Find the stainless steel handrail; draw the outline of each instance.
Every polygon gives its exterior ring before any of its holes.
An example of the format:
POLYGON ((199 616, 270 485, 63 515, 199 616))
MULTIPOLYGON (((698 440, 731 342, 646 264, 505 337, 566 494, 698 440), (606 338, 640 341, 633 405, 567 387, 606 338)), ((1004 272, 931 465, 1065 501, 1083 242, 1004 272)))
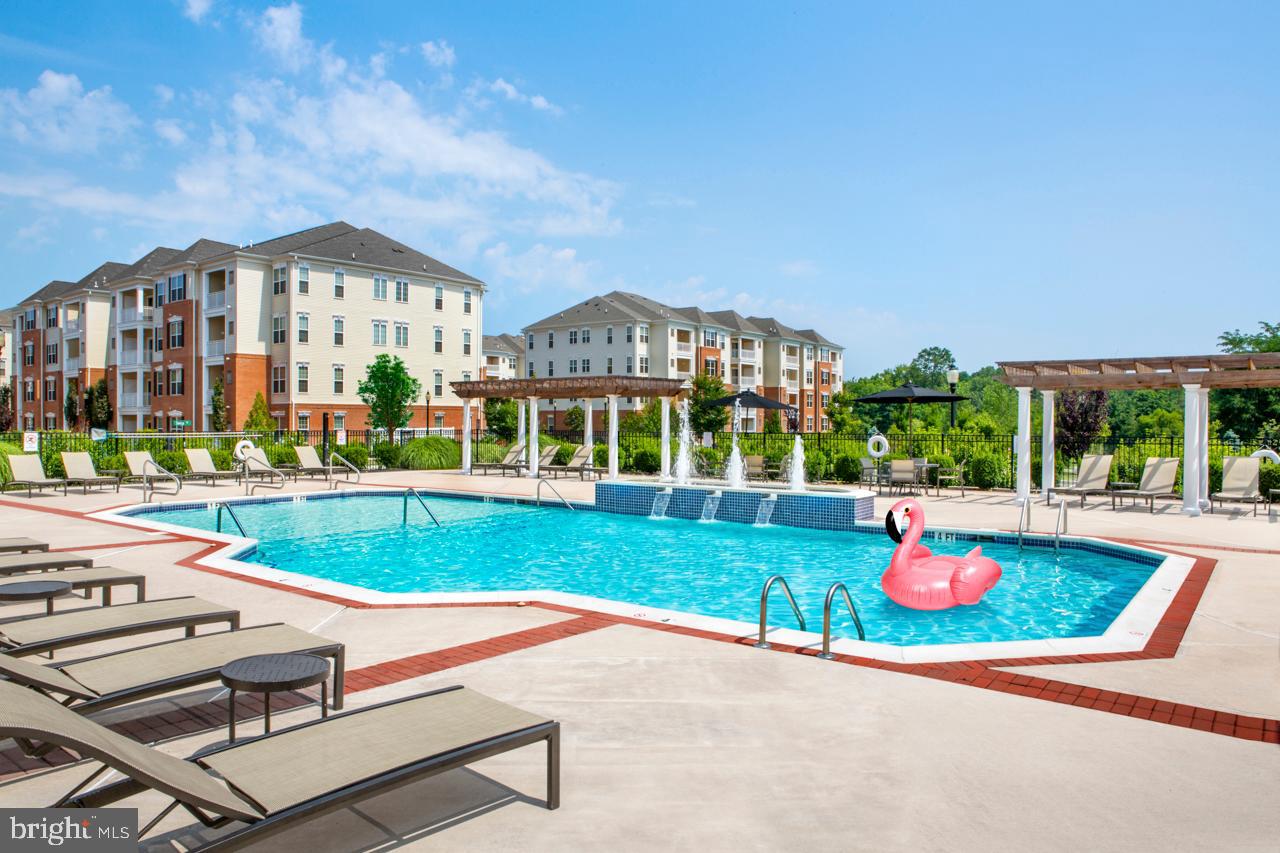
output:
POLYGON ((252 460, 247 456, 242 462, 242 473, 245 481, 246 495, 252 495, 255 489, 261 487, 276 489, 283 489, 287 484, 287 476, 280 470, 272 466, 268 461, 252 460), (253 484, 251 475, 264 473, 280 479, 278 484, 261 481, 253 484), (250 470, 250 460, 260 467, 250 470))
POLYGON ((854 621, 859 640, 865 640, 865 633, 856 608, 850 596, 846 586, 843 582, 837 582, 830 587, 827 593, 824 605, 823 634, 822 651, 818 657, 828 661, 835 657, 830 651, 831 617, 832 606, 837 589, 841 592, 847 607, 854 621))
POLYGON ((1054 543, 1055 553, 1060 552, 1060 543, 1062 534, 1067 533, 1068 521, 1068 501, 1064 499, 1058 503, 1058 515, 1055 524, 1055 534, 1054 543))
POLYGON ((230 505, 224 502, 219 502, 217 506, 216 525, 216 532, 222 532, 222 515, 224 508, 235 523, 242 537, 248 538, 248 535, 243 525, 236 515, 230 505))
POLYGON ((437 527, 441 526, 435 515, 415 489, 411 487, 405 490, 403 494, 402 519, 402 524, 407 524, 407 516, 408 498, 411 493, 414 496, 426 511, 437 527))
POLYGON ((753 646, 757 648, 768 649, 772 646, 765 640, 767 625, 767 605, 769 591, 775 582, 780 582, 785 595, 798 622, 801 630, 806 630, 805 620, 797 604, 786 580, 782 575, 774 575, 767 579, 763 587, 761 595, 759 629, 758 640, 753 646))
POLYGON ((152 477, 167 478, 175 482, 175 490, 174 495, 180 493, 182 484, 180 478, 157 464, 149 458, 144 460, 142 468, 143 472, 144 503, 148 503, 155 494, 155 487, 151 482, 152 477), (155 469, 156 475, 148 474, 148 465, 155 469))
POLYGON ((1031 524, 1031 507, 1032 501, 1029 499, 1021 505, 1019 512, 1019 519, 1017 531, 1017 544, 1020 551, 1023 547, 1023 542, 1024 532, 1029 532, 1031 524))
POLYGON ((550 481, 544 478, 539 478, 535 496, 537 505, 541 507, 541 489, 544 484, 550 487, 553 492, 562 502, 562 503, 572 511, 576 508, 569 502, 563 496, 550 481))
MULTIPOLYGON (((357 484, 360 482, 361 472, 359 468, 355 466, 349 461, 340 455, 336 451, 331 453, 328 461, 331 468, 334 460, 337 460, 350 471, 355 473, 355 481, 357 484)), ((336 485, 332 485, 331 488, 336 488, 336 485)), ((351 479, 348 474, 347 479, 351 479)), ((331 481, 336 484, 337 481, 331 481)))

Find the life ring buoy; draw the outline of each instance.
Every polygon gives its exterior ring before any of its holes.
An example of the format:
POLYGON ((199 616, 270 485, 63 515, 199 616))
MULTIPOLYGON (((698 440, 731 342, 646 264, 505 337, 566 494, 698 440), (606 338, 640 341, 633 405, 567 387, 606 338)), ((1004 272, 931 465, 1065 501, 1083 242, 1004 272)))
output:
POLYGON ((233 456, 239 461, 243 462, 248 452, 256 447, 253 442, 247 439, 243 439, 235 445, 233 452, 233 456))
POLYGON ((876 433, 869 438, 867 442, 867 450, 870 456, 874 458, 879 459, 886 455, 890 450, 890 445, 886 437, 879 433, 876 433))
POLYGON ((1280 455, 1274 450, 1269 447, 1264 447, 1250 454, 1253 458, 1263 458, 1275 464, 1280 464, 1280 455))

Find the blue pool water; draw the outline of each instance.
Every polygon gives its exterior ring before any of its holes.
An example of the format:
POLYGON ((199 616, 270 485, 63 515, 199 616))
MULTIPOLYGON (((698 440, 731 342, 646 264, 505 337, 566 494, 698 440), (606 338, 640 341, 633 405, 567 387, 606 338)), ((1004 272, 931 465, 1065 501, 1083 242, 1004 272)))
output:
MULTIPOLYGON (((398 495, 236 505, 235 510, 249 535, 261 540, 258 550, 242 560, 384 592, 443 592, 547 589, 749 622, 757 621, 761 584, 770 574, 785 574, 812 631, 821 631, 822 603, 829 584, 844 580, 859 609, 868 640, 899 645, 1002 641, 1100 635, 1148 579, 1155 567, 1122 556, 1071 549, 1026 548, 984 541, 983 552, 1003 565, 1003 580, 975 606, 926 613, 901 607, 885 597, 878 583, 895 546, 887 535, 663 519, 433 497, 427 499, 443 526, 437 528, 411 500, 408 526, 401 524, 402 499, 398 495)), ((213 531, 216 512, 203 507, 148 512, 145 518, 213 531)), ((780 594, 771 604, 771 625, 794 627, 793 618, 780 594)), ((965 554, 975 543, 926 541, 937 554, 965 554)), ((835 636, 857 637, 850 619, 844 613, 832 624, 835 636)), ((235 528, 224 516, 224 530, 235 528)))

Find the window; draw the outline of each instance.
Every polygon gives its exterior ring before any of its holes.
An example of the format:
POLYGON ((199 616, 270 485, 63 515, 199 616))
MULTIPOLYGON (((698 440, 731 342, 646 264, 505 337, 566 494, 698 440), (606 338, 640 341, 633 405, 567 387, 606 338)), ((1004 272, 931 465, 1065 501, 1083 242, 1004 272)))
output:
POLYGON ((168 372, 168 394, 171 396, 180 396, 184 394, 184 373, 182 368, 171 368, 168 372))
MULTIPOLYGON (((332 386, 334 395, 341 395, 344 393, 345 373, 345 366, 342 364, 334 364, 332 367, 332 386)), ((343 427, 337 426, 337 415, 335 415, 335 429, 339 429, 343 427)))
POLYGON ((273 365, 272 370, 272 387, 271 389, 273 394, 283 394, 287 392, 287 374, 285 365, 273 365))
POLYGON ((576 374, 578 366, 578 359, 570 359, 568 365, 568 372, 571 374, 576 374))
POLYGON ((387 329, 388 323, 384 320, 374 320, 372 323, 372 344, 375 346, 386 346, 387 340, 387 329))
POLYGON ((394 325, 394 342, 396 347, 405 347, 409 346, 409 324, 405 322, 396 322, 394 325))
POLYGON ((297 339, 298 343, 303 344, 309 343, 309 314, 304 312, 299 312, 296 317, 297 327, 297 339))
POLYGON ((399 303, 408 303, 409 299, 409 284, 408 280, 397 278, 395 282, 395 301, 399 303))
POLYGON ((152 390, 156 395, 165 396, 165 378, 163 370, 156 370, 153 374, 153 381, 148 385, 148 390, 152 390))
POLYGON ((806 432, 812 432, 814 425, 814 418, 811 416, 806 416, 806 432))
POLYGON ((34 366, 34 344, 29 342, 24 344, 24 349, 23 362, 24 366, 34 366))
POLYGON ((24 396, 24 400, 30 402, 35 401, 35 386, 33 380, 28 380, 25 385, 24 396))
POLYGON ((823 347, 819 349, 819 361, 829 361, 829 352, 827 348, 823 347))
POLYGON ((299 294, 309 294, 309 266, 306 264, 301 264, 298 266, 297 289, 299 294))
POLYGON ((168 296, 167 301, 170 303, 186 300, 185 289, 186 278, 184 273, 180 273, 169 277, 168 282, 168 296))
POLYGON ((373 300, 385 301, 387 298, 387 287, 388 281, 385 276, 375 274, 373 277, 373 300))
POLYGON ((821 405, 824 410, 828 408, 830 403, 830 393, 821 393, 821 405))
POLYGON ((713 348, 717 346, 717 336, 715 331, 703 329, 703 346, 713 348))
POLYGON ((581 339, 583 344, 590 344, 590 329, 585 328, 581 330, 581 339))
POLYGON ((821 383, 824 385, 830 385, 830 377, 831 375, 829 371, 823 370, 821 373, 821 383))
POLYGON ((152 291, 146 291, 146 305, 164 306, 165 302, 165 294, 166 282, 162 281, 157 281, 152 291))
POLYGON ((333 273, 333 294, 334 298, 341 299, 345 298, 345 272, 341 269, 335 269, 333 273))
POLYGON ((639 375, 648 375, 649 371, 649 360, 648 356, 639 356, 639 375))
POLYGON ((442 429, 444 426, 444 415, 438 412, 433 415, 434 424, 437 429, 442 429))
POLYGON ((296 389, 299 394, 308 393, 309 389, 309 364, 304 362, 300 362, 296 364, 296 389))
POLYGON ((568 342, 571 345, 576 345, 578 342, 578 330, 570 330, 568 334, 569 335, 568 342))
POLYGON ((286 319, 284 315, 274 315, 272 318, 272 344, 283 344, 287 342, 287 330, 286 319))
POLYGON ((807 385, 812 385, 814 373, 812 369, 806 369, 804 373, 804 383, 807 385))
POLYGON ((613 326, 606 326, 606 344, 611 345, 613 342, 613 326))
POLYGON ((633 358, 630 354, 626 358, 626 367, 625 371, 628 375, 633 373, 633 358))
POLYGON ((345 320, 343 316, 333 316, 333 346, 343 346, 345 337, 345 320))
POLYGON ((547 377, 554 377, 554 361, 547 361, 547 377))
POLYGON ((53 401, 57 399, 56 386, 56 380, 52 378, 48 378, 45 380, 44 393, 44 399, 48 401, 53 401))
POLYGON ((548 349, 554 348, 554 331, 549 331, 547 337, 548 349))
POLYGON ((434 306, 435 310, 443 310, 444 304, 444 287, 437 283, 434 288, 434 306))
POLYGON ((433 330, 433 351, 438 354, 443 352, 443 327, 439 326, 435 326, 433 330))
POLYGON ((56 415, 52 413, 46 413, 45 418, 45 424, 44 422, 45 429, 51 431, 56 429, 56 415))
POLYGON ((25 429, 29 431, 34 429, 35 422, 33 413, 28 412, 24 414, 24 419, 25 429))
POLYGON ((639 342, 648 344, 649 340, 649 325, 640 325, 638 328, 639 342))
POLYGON ((613 357, 607 357, 606 362, 606 374, 613 375, 613 357))
POLYGON ((806 361, 813 360, 814 350, 813 346, 805 346, 804 351, 804 357, 806 361))
POLYGON ((183 320, 179 319, 175 319, 168 323, 168 341, 167 345, 169 349, 182 348, 185 344, 185 325, 183 320))
POLYGON ((629 325, 625 327, 625 343, 633 343, 633 327, 629 325))
POLYGON ((35 309, 29 309, 25 312, 24 321, 20 326, 20 330, 36 330, 36 319, 37 313, 35 309))
POLYGON ((57 363, 58 359, 58 343, 45 344, 46 356, 46 365, 53 365, 57 363))
POLYGON ((534 347, 534 336, 531 332, 527 336, 527 349, 531 351, 534 347))
POLYGON ((472 375, 470 371, 462 371, 462 381, 467 382, 471 381, 472 375))
POLYGON ((527 370, 528 378, 534 378, 535 372, 532 363, 527 364, 527 370))
POLYGON ((470 330, 463 330, 463 355, 471 355, 472 349, 472 334, 470 330))
POLYGON ((333 415, 333 424, 335 431, 345 431, 345 413, 341 412, 335 412, 333 415))
POLYGON ((56 305, 55 307, 46 308, 46 328, 55 328, 58 324, 58 311, 56 305))
POLYGON ((821 429, 824 431, 830 431, 830 419, 826 416, 821 417, 821 429))
POLYGON ((228 320, 226 327, 226 333, 227 337, 233 337, 235 333, 235 320, 228 320))
POLYGON ((463 313, 468 315, 472 313, 472 291, 469 289, 464 289, 463 294, 463 313))
POLYGON ((297 415, 297 430, 305 432, 310 430, 310 413, 299 412, 297 415))
POLYGON ((582 358, 582 372, 585 374, 590 372, 590 358, 582 358))
POLYGON ((433 396, 437 398, 443 396, 443 372, 440 370, 435 370, 433 374, 433 396))
POLYGON ((714 376, 718 374, 717 360, 714 358, 704 358, 704 373, 709 376, 714 376))

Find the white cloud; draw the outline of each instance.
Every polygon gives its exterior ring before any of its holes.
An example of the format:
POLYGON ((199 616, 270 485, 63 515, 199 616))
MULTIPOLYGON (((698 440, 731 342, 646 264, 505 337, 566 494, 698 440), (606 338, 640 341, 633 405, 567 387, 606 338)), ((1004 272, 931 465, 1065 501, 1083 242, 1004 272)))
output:
POLYGON ((302 34, 302 6, 292 1, 289 5, 268 7, 250 26, 261 47, 276 58, 285 69, 297 73, 312 59, 313 44, 302 34))
POLYGON ((213 0, 185 0, 183 11, 184 16, 197 24, 201 23, 210 10, 213 4, 213 0))
POLYGON ((171 119, 164 119, 155 121, 154 126, 155 133, 167 142, 173 145, 180 145, 186 142, 187 138, 186 134, 180 125, 178 121, 171 119))
POLYGON ((560 116, 564 111, 541 95, 528 95, 522 92, 514 85, 502 78, 498 78, 488 85, 489 91, 502 96, 509 101, 527 104, 538 110, 548 112, 560 116))
POLYGON ((444 40, 437 41, 428 41, 421 44, 421 51, 424 58, 431 66, 439 68, 452 68, 456 60, 454 48, 444 40))
POLYGON ((779 264, 778 271, 781 275, 791 278, 811 277, 819 273, 819 269, 817 265, 814 261, 807 259, 797 259, 779 264))
POLYGON ((114 97, 110 85, 86 92, 82 83, 76 75, 46 70, 40 75, 36 86, 24 94, 15 89, 0 89, 0 133, 20 142, 59 152, 94 152, 101 146, 127 137, 139 122, 130 108, 114 97))
POLYGON ((174 90, 170 87, 163 84, 156 84, 153 89, 157 99, 162 105, 166 105, 170 103, 174 100, 175 94, 174 90))
POLYGON ((574 248, 555 248, 539 243, 523 253, 513 254, 507 242, 501 242, 484 251, 483 259, 492 271, 491 280, 511 282, 520 293, 528 293, 544 289, 590 292, 593 288, 593 275, 597 266, 595 262, 580 260, 574 248))
POLYGON ((43 246, 53 242, 53 236, 50 232, 59 224, 57 219, 47 215, 41 215, 16 230, 10 243, 15 247, 28 250, 43 246))

